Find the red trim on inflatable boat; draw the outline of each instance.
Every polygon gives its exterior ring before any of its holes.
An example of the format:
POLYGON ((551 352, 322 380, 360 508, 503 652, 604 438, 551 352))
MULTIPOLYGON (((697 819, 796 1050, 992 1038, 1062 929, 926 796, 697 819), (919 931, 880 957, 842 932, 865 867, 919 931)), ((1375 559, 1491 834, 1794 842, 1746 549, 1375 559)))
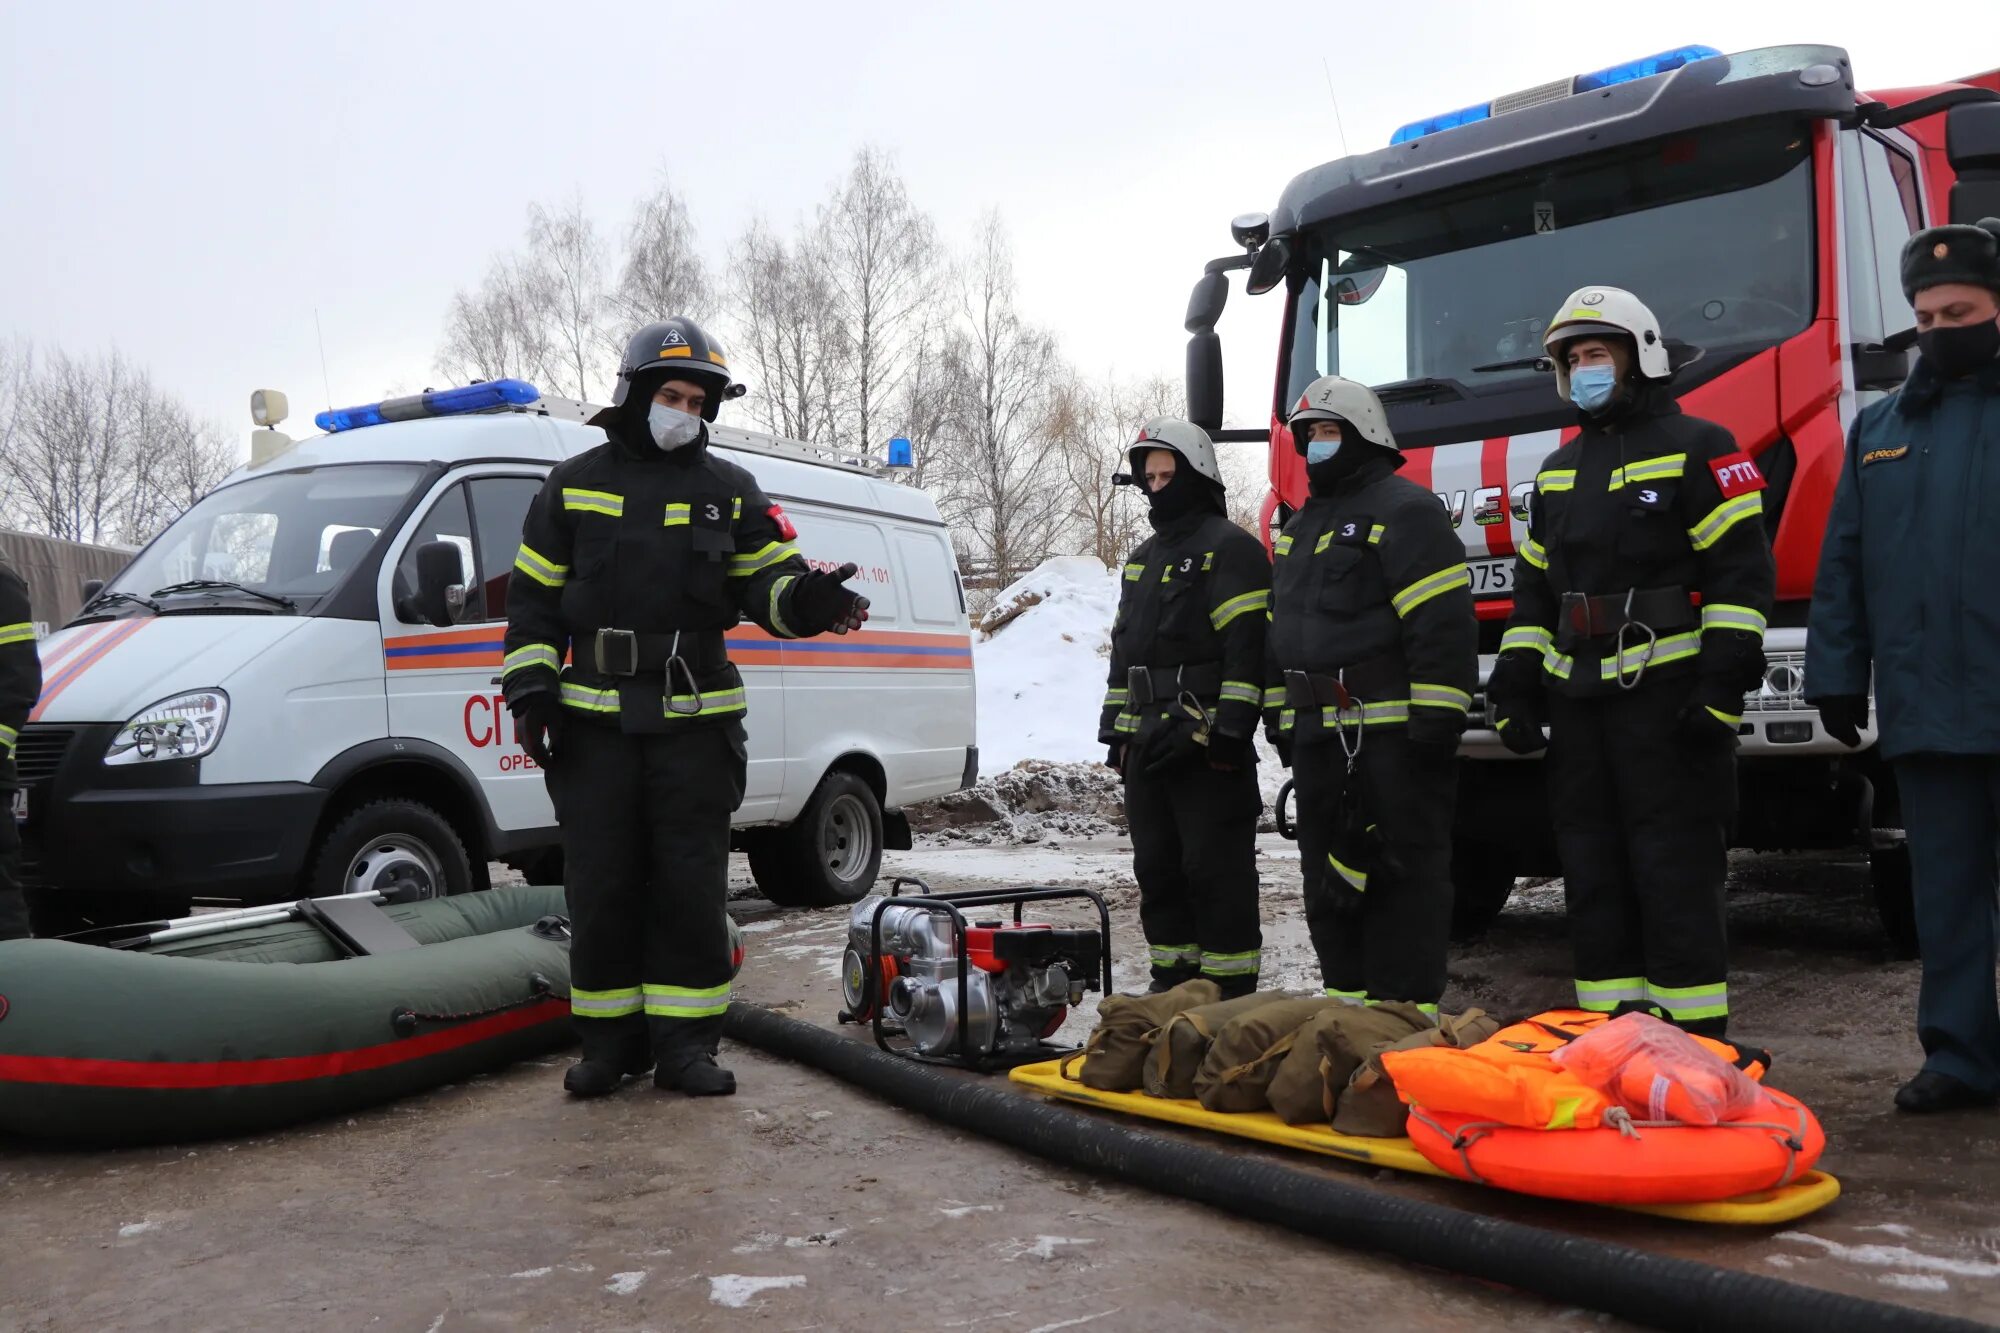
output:
POLYGON ((360 1073, 417 1060, 570 1016, 567 999, 550 998, 537 1004, 481 1018, 465 1024, 383 1044, 319 1055, 208 1062, 137 1061, 45 1056, 0 1055, 0 1083, 28 1083, 132 1089, 209 1089, 273 1085, 360 1073))

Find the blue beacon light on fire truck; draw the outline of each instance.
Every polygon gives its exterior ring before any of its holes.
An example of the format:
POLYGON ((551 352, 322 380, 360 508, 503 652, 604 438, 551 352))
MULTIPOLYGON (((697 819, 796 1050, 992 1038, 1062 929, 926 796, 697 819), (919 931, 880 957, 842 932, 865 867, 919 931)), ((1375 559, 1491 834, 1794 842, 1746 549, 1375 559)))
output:
POLYGON ((534 385, 520 379, 498 379, 470 385, 397 398, 377 403, 319 412, 314 421, 319 428, 330 433, 399 421, 483 412, 509 406, 521 406, 537 402, 542 395, 534 385))
POLYGON ((1390 142, 1392 146, 1485 119, 1502 112, 1578 94, 1597 91, 1631 81, 1677 70, 1692 62, 1722 55, 1718 49, 1702 45, 1689 45, 1572 77, 1565 92, 1561 83, 1546 91, 1538 89, 1406 124, 1395 131, 1390 142))

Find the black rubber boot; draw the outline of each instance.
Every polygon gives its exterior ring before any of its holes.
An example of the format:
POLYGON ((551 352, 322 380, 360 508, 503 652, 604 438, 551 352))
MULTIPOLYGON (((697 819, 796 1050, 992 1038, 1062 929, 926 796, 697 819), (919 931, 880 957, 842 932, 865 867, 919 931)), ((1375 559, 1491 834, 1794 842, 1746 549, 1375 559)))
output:
MULTIPOLYGON (((653 1065, 651 1045, 643 1028, 636 1032, 604 1033, 585 1032, 583 1036, 583 1057, 565 1072, 563 1083, 566 1091, 577 1098, 600 1097, 616 1091, 625 1077, 644 1075, 653 1065)), ((597 1023, 605 1020, 590 1019, 585 1021, 597 1023)))
POLYGON ((1254 993, 1257 989, 1259 979, 1257 974, 1232 975, 1214 978, 1218 987, 1221 1000, 1230 1000, 1254 993))
POLYGON ((712 1054, 702 1052, 672 1068, 663 1063, 655 1071, 655 1084, 659 1089, 679 1091, 689 1096, 732 1096, 737 1089, 733 1072, 718 1067, 712 1054))
POLYGON ((1198 966, 1167 968, 1153 967, 1146 994, 1154 994, 1163 993, 1185 982, 1197 979, 1202 975, 1198 966))

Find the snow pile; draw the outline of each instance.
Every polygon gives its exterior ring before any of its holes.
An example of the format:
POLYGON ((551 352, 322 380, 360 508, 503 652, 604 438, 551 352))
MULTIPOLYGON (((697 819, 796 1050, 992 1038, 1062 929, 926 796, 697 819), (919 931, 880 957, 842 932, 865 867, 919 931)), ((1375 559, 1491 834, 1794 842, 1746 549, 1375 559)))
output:
POLYGON ((930 844, 1035 844, 1049 838, 1082 838, 1122 832, 1125 825, 1122 790, 1118 776, 1100 763, 1059 763, 1030 759, 1001 774, 981 779, 974 787, 910 808, 912 826, 930 844))
POLYGON ((1110 631, 1120 595, 1120 574, 1090 557, 1058 557, 1047 561, 1000 593, 980 624, 994 628, 974 634, 981 776, 1002 775, 1026 758, 1083 764, 1101 760, 1105 751, 1097 741, 1098 718, 1106 687, 1110 631))

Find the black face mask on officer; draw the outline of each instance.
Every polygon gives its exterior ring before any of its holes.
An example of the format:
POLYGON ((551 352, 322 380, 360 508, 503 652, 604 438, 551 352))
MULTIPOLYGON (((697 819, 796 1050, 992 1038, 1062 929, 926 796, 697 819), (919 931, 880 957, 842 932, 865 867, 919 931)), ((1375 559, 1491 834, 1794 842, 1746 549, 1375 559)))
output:
POLYGON ((1954 379, 1972 373, 2000 357, 2000 321, 1985 320, 1978 323, 1953 326, 1935 326, 1919 334, 1918 343, 1921 354, 1944 379, 1954 379))

